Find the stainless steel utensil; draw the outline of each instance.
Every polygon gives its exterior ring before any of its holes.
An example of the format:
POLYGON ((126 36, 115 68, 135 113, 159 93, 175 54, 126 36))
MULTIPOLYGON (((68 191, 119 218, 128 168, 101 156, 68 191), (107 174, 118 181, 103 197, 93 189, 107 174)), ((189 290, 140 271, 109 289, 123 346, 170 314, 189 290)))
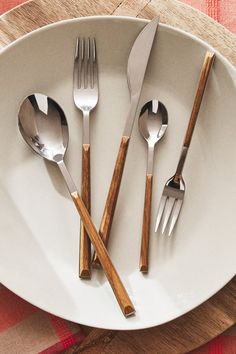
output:
POLYGON ((194 129, 197 119, 200 108, 205 90, 207 81, 215 56, 213 52, 208 51, 205 57, 201 72, 197 90, 193 106, 186 133, 184 140, 182 149, 179 161, 177 166, 176 173, 167 181, 163 191, 157 216, 155 231, 157 231, 159 227, 160 223, 163 217, 162 233, 164 233, 167 225, 169 222, 169 229, 168 233, 170 237, 177 220, 180 213, 183 202, 185 191, 185 184, 182 175, 183 169, 187 154, 191 141, 194 129))
MULTIPOLYGON (((130 108, 127 117, 125 126, 118 153, 112 178, 106 202, 100 227, 99 233, 105 245, 107 246, 118 196, 126 158, 129 143, 132 131, 133 125, 136 115, 145 73, 154 39, 159 22, 159 17, 154 19, 145 26, 136 39, 131 50, 128 60, 127 77, 130 94, 130 108)), ((93 265, 99 267, 99 260, 95 252, 93 260, 93 265)))
MULTIPOLYGON (((90 112, 96 107, 98 100, 98 72, 97 65, 96 44, 94 38, 90 39, 78 38, 76 45, 76 51, 74 65, 74 79, 73 92, 74 102, 77 108, 83 112, 83 131, 82 154, 82 186, 81 193, 82 199, 88 211, 91 212, 91 206, 90 157, 90 112)), ((91 244, 83 223, 81 221, 80 232, 80 251, 79 274, 81 278, 91 278, 91 244)))
POLYGON ((133 305, 112 263, 105 247, 95 228, 90 216, 65 165, 64 160, 64 156, 67 148, 69 137, 67 121, 64 113, 59 105, 49 97, 41 94, 32 94, 24 100, 20 108, 18 117, 19 119, 19 128, 22 135, 27 144, 38 154, 42 157, 57 164, 64 178, 73 201, 80 215, 84 225, 101 263, 108 280, 113 290, 121 309, 125 316, 131 316, 135 311, 133 305))
POLYGON ((139 130, 141 134, 146 141, 148 145, 147 167, 146 176, 145 195, 144 204, 143 219, 142 236, 140 256, 140 272, 148 272, 149 239, 150 231, 151 210, 152 188, 153 173, 154 151, 156 143, 161 140, 165 133, 168 125, 168 114, 166 108, 162 103, 157 100, 153 100, 146 103, 143 107, 140 114, 139 121, 139 130))

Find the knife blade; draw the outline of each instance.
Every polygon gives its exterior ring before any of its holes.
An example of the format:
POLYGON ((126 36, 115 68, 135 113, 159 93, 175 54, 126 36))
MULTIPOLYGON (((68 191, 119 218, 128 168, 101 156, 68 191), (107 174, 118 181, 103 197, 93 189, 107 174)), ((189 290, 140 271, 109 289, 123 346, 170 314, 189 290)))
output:
MULTIPOLYGON (((127 78, 130 95, 130 106, 126 121, 124 130, 119 149, 113 174, 107 198, 99 231, 100 236, 107 247, 118 196, 122 177, 130 139, 136 115, 146 70, 159 21, 159 17, 156 17, 145 26, 136 39, 133 45, 128 59, 127 72, 127 78)), ((95 252, 93 259, 93 267, 100 267, 100 262, 95 252)))
POLYGON ((128 61, 127 70, 127 77, 128 85, 130 93, 131 100, 130 109, 127 118, 124 131, 123 136, 131 136, 133 126, 137 110, 142 88, 146 70, 150 55, 155 35, 159 22, 159 17, 155 17, 149 24, 147 24, 138 36, 135 41, 131 50, 128 61))

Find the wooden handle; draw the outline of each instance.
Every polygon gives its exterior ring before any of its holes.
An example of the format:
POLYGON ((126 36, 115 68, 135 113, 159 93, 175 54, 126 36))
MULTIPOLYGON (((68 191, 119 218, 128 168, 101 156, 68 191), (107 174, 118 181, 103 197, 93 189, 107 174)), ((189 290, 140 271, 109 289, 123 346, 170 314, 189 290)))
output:
POLYGON ((145 198, 144 201, 143 222, 142 233, 141 247, 140 256, 140 271, 146 273, 148 272, 149 244, 150 226, 151 214, 151 210, 152 188, 152 184, 153 176, 151 175, 147 175, 146 178, 145 198))
MULTIPOLYGON (((85 228, 81 220, 80 233, 80 248, 79 253, 80 251, 79 258, 79 274, 80 278, 84 278, 89 279, 91 278, 91 243, 85 228)), ((90 180, 90 144, 83 144, 82 149, 82 191, 81 193, 82 199, 89 213, 90 213, 91 205, 90 206, 91 201, 90 180)))
MULTIPOLYGON (((106 247, 107 246, 109 238, 111 228, 114 214, 117 201, 122 177, 126 158, 129 142, 130 138, 127 136, 123 136, 121 140, 120 146, 117 158, 109 191, 107 198, 105 207, 100 227, 99 233, 106 247)), ((93 261, 92 262, 93 266, 98 267, 100 266, 99 258, 96 252, 93 257, 93 261)))
POLYGON ((97 232, 89 214, 82 200, 77 192, 73 192, 71 195, 75 205, 81 217, 83 223, 89 236, 92 243, 97 253, 102 266, 104 271, 111 286, 119 304, 123 314, 127 317, 134 314, 135 310, 133 305, 129 297, 113 264, 110 258, 103 242, 97 232))
POLYGON ((213 52, 207 51, 202 68, 199 82, 195 98, 190 118, 189 122, 184 141, 184 145, 185 147, 189 147, 192 137, 194 129, 198 115, 200 108, 203 96, 205 90, 208 77, 215 57, 215 55, 213 52))

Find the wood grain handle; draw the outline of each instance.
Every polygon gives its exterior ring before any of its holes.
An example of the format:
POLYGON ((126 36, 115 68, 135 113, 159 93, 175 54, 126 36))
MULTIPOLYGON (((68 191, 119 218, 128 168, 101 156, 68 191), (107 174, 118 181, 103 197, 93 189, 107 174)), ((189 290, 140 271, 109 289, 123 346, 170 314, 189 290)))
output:
MULTIPOLYGON (((99 234, 104 242, 105 246, 107 246, 113 219, 116 205, 118 197, 120 186, 124 168, 128 147, 130 138, 127 136, 123 136, 120 145, 113 174, 108 195, 107 198, 103 215, 100 227, 99 234)), ((100 266, 99 257, 95 252, 93 259, 93 266, 98 267, 100 266)))
POLYGON ((140 261, 140 271, 146 273, 148 272, 149 246, 150 224, 151 216, 151 211, 152 189, 152 184, 153 176, 151 175, 147 175, 146 178, 145 196, 144 203, 143 219, 142 236, 141 242, 140 261))
POLYGON ((190 118, 185 137, 184 141, 184 145, 185 147, 189 147, 192 137, 194 129, 198 115, 200 108, 203 96, 206 86, 208 77, 215 57, 215 55, 213 52, 207 51, 201 71, 200 77, 196 94, 190 118))
POLYGON ((88 234, 93 245, 96 251, 104 271, 111 286, 119 304, 123 314, 127 317, 134 314, 135 310, 133 305, 130 299, 112 262, 110 258, 103 242, 97 232, 89 214, 84 204, 77 191, 72 193, 71 194, 72 198, 77 209, 88 234))
MULTIPOLYGON (((80 278, 91 279, 91 243, 83 223, 81 220, 80 231, 80 238, 79 261, 79 274, 80 278)), ((82 199, 89 213, 91 208, 91 195, 90 172, 90 144, 83 144, 82 149, 82 191, 81 193, 82 199)))

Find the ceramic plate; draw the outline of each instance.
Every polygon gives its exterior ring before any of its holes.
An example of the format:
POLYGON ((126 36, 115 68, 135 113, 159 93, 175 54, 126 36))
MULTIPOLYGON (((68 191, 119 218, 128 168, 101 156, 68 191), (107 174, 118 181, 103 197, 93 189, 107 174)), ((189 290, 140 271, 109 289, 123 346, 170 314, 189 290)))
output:
POLYGON ((99 65, 100 99, 91 119, 92 217, 95 224, 99 226, 129 105, 129 95, 126 78, 127 59, 134 40, 145 24, 144 20, 116 17, 92 17, 66 21, 48 26, 27 35, 2 51, 0 55, 0 147, 0 198, 1 202, 0 225, 0 281, 11 290, 34 305, 63 318, 90 326, 123 330, 145 328, 162 324, 184 314, 210 297, 229 281, 235 275, 236 217, 236 161, 235 157, 236 143, 236 73, 234 68, 218 53, 209 81, 184 171, 186 194, 181 214, 173 236, 169 238, 153 233, 157 209, 164 183, 174 173, 192 106, 200 71, 208 45, 188 34, 161 24, 153 47, 140 102, 140 107, 154 97, 166 105, 169 115, 169 126, 165 137, 157 146, 155 159, 152 220, 150 240, 150 272, 146 275, 139 273, 139 261, 146 165, 146 145, 139 133, 136 119, 131 140, 110 240, 109 249, 111 257, 136 308, 136 316, 126 319, 121 312, 109 284, 101 271, 94 271, 91 282, 78 279, 78 259, 79 219, 57 167, 36 156, 23 141, 18 130, 17 115, 20 103, 24 97, 34 92, 44 93, 57 100, 67 115, 70 131, 70 141, 66 159, 68 167, 77 185, 81 186, 81 163, 82 119, 81 114, 74 106, 72 93, 74 50, 77 36, 96 36, 99 65))

